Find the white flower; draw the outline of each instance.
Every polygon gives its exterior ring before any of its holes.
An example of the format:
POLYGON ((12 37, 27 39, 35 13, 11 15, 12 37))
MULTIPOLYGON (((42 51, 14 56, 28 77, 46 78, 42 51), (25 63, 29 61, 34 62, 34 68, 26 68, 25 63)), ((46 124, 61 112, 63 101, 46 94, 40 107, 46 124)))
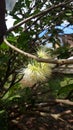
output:
POLYGON ((33 83, 34 82, 35 83, 40 82, 45 80, 45 77, 43 71, 40 70, 43 69, 39 67, 39 64, 38 66, 30 64, 27 65, 29 66, 25 69, 24 70, 24 74, 23 79, 24 79, 33 83))
MULTIPOLYGON (((32 85, 31 86, 35 84, 36 83, 46 81, 48 77, 49 79, 50 76, 52 71, 52 67, 51 64, 47 63, 41 63, 34 60, 32 60, 32 62, 28 64, 27 68, 24 68, 22 72, 24 74, 23 79, 23 81, 26 81, 22 83, 26 84, 26 87, 28 84, 28 86, 32 85)), ((47 51, 45 50, 47 49, 41 49, 37 51, 37 53, 38 57, 45 58, 49 58, 50 57, 47 51)))
POLYGON ((50 54, 49 56, 48 52, 46 48, 42 48, 38 50, 37 53, 38 57, 42 58, 46 58, 44 59, 49 58, 50 58, 50 54))

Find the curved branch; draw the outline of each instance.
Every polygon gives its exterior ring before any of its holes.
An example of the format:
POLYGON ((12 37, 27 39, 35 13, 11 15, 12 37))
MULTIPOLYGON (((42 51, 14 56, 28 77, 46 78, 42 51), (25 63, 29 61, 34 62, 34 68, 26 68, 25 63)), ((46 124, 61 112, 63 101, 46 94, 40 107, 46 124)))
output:
POLYGON ((51 60, 51 59, 40 58, 36 56, 29 53, 25 52, 22 50, 21 50, 18 48, 12 45, 7 41, 6 36, 4 36, 4 41, 6 44, 8 46, 17 52, 27 57, 34 59, 39 62, 42 62, 49 63, 62 65, 63 64, 73 64, 73 59, 66 59, 54 60, 55 59, 51 60))
POLYGON ((4 42, 11 48, 17 52, 27 57, 32 58, 36 60, 39 59, 37 57, 31 54, 25 52, 12 45, 7 41, 6 36, 4 36, 4 42))

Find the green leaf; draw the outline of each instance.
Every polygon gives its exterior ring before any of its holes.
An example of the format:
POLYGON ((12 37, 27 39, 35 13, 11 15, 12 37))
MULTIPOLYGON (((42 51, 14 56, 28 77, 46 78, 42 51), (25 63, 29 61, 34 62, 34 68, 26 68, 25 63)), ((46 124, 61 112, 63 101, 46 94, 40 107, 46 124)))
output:
POLYGON ((66 97, 69 93, 72 89, 73 91, 73 84, 68 84, 70 85, 65 85, 64 87, 60 88, 60 90, 58 92, 59 97, 66 97))

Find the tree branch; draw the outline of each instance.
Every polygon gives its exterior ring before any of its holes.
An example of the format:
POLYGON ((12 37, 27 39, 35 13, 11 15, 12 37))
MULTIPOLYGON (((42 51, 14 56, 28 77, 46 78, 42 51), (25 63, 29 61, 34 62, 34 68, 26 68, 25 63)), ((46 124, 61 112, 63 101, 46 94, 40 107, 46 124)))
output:
POLYGON ((37 16, 42 16, 42 17, 48 13, 50 11, 56 8, 62 7, 73 1, 73 0, 68 0, 66 1, 65 1, 56 5, 51 5, 53 6, 49 8, 44 10, 44 11, 41 12, 37 14, 31 16, 23 20, 14 26, 7 30, 7 34, 8 33, 14 30, 23 24, 34 18, 39 17, 37 16))
POLYGON ((71 114, 72 111, 70 110, 69 110, 56 114, 54 114, 42 113, 43 112, 39 113, 43 116, 50 116, 57 120, 60 120, 65 121, 60 117, 66 114, 71 114))
POLYGON ((34 59, 39 62, 42 62, 49 63, 62 65, 63 64, 73 64, 73 59, 63 59, 57 60, 58 59, 53 60, 55 59, 51 60, 51 59, 40 58, 36 56, 29 53, 25 52, 24 51, 19 49, 16 47, 12 45, 7 41, 6 36, 4 36, 4 40, 5 44, 14 50, 23 55, 30 58, 34 59))
POLYGON ((42 102, 35 104, 35 107, 40 107, 41 108, 42 107, 46 107, 50 105, 48 104, 59 103, 60 103, 73 106, 73 102, 69 100, 65 99, 51 99, 46 102, 42 102))

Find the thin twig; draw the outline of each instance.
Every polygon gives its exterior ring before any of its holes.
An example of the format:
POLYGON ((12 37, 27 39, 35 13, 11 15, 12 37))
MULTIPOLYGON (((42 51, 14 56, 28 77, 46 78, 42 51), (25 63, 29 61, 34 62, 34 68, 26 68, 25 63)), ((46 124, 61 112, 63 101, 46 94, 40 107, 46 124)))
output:
POLYGON ((56 103, 60 103, 73 106, 73 102, 69 100, 65 99, 50 99, 46 102, 40 102, 35 104, 35 107, 41 107, 39 108, 44 107, 46 107, 50 105, 51 102, 51 104, 56 103))
POLYGON ((69 100, 59 99, 55 99, 55 102, 60 103, 67 104, 68 105, 72 105, 73 107, 73 102, 69 100))

